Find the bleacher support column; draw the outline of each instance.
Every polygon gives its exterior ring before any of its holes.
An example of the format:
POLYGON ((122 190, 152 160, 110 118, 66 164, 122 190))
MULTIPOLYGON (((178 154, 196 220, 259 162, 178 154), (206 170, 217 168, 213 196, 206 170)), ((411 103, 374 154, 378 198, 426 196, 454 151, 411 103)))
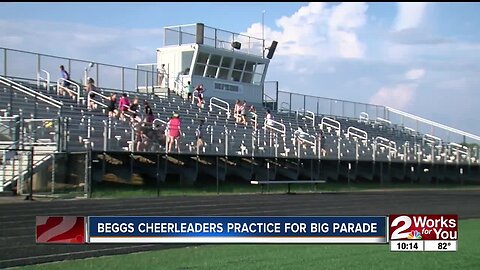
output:
POLYGON ((103 138, 104 138, 103 142, 104 146, 103 144, 103 149, 106 153, 107 149, 107 138, 108 130, 107 132, 108 126, 106 125, 108 125, 106 121, 104 120, 103 119, 104 127, 103 138))
POLYGON ((91 182, 92 160, 92 152, 91 143, 89 142, 87 146, 87 151, 85 155, 85 167, 86 165, 85 172, 85 176, 84 183, 85 183, 84 187, 84 191, 85 195, 87 198, 91 198, 91 182))
MULTIPOLYGON (((12 116, 13 115, 12 111, 13 113, 13 86, 11 83, 9 89, 10 89, 9 102, 7 110, 8 110, 8 116, 12 116)), ((6 70, 6 67, 5 68, 6 70)))
POLYGON ((107 143, 107 149, 109 149, 109 147, 108 147, 110 143, 111 139, 111 134, 112 122, 110 117, 109 116, 108 123, 108 135, 107 140, 108 138, 107 143))
POLYGON ((34 163, 33 159, 34 155, 34 149, 32 145, 30 148, 29 171, 29 194, 27 197, 28 200, 33 201, 33 173, 34 163))
POLYGON ((55 128, 57 144, 57 151, 62 151, 63 146, 61 137, 62 139, 61 132, 62 134, 61 118, 57 116, 55 128))
POLYGON ((352 163, 348 162, 348 166, 347 179, 347 184, 350 185, 350 178, 351 164, 352 163))
POLYGON ((228 129, 225 129, 225 155, 227 158, 228 154, 228 129))
POLYGON ((56 172, 55 168, 56 164, 55 159, 55 153, 53 153, 51 154, 52 158, 52 173, 51 178, 52 184, 51 189, 51 193, 54 194, 55 190, 55 176, 56 172))

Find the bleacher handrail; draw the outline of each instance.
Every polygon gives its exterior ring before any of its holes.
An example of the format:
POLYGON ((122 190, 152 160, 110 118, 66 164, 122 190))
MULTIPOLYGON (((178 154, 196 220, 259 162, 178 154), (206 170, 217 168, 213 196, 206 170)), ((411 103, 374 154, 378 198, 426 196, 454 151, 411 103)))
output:
POLYGON ((109 97, 106 96, 96 91, 91 90, 87 95, 87 104, 90 104, 90 102, 94 102, 94 103, 103 107, 108 107, 107 105, 102 102, 96 100, 91 98, 90 95, 90 94, 94 94, 99 96, 105 99, 109 100, 109 97))
POLYGON ((157 125, 156 126, 155 122, 159 122, 163 124, 164 125, 168 124, 167 123, 167 122, 158 118, 157 118, 153 120, 152 123, 152 127, 156 127, 157 125))
POLYGON ((480 141, 480 136, 475 135, 461 130, 450 127, 447 126, 424 118, 411 114, 386 106, 387 111, 392 112, 411 119, 430 125, 436 127, 443 129, 450 132, 456 133, 463 136, 479 141, 480 141))
POLYGON ((63 102, 56 100, 41 93, 35 91, 18 83, 17 83, 2 76, 0 76, 0 83, 10 86, 14 89, 32 97, 36 98, 52 106, 59 109, 63 106, 63 102))
POLYGON ((396 142, 380 136, 377 136, 374 141, 374 145, 378 146, 382 146, 390 150, 390 152, 394 152, 395 153, 397 152, 396 143, 396 142))
POLYGON ((438 142, 439 146, 440 144, 441 146, 442 142, 441 138, 428 134, 424 134, 422 138, 422 143, 428 142, 429 143, 433 143, 431 144, 436 145, 435 143, 438 142))
POLYGON ((392 123, 392 122, 386 119, 379 117, 377 117, 376 120, 377 123, 380 122, 386 123, 391 125, 392 123))
POLYGON ((350 136, 356 137, 360 139, 365 141, 368 140, 368 133, 365 131, 355 127, 351 126, 352 127, 348 127, 347 132, 347 137, 350 138, 350 136), (351 132, 354 131, 358 133, 351 132))
POLYGON ((40 69, 37 73, 37 87, 40 88, 40 82, 45 80, 46 86, 47 93, 50 93, 50 73, 47 71, 43 69, 40 69), (46 74, 46 78, 44 78, 41 76, 41 72, 45 73, 46 74))
POLYGON ((404 129, 410 131, 411 133, 415 133, 416 132, 415 129, 407 127, 404 127, 404 129))
POLYGON ((80 85, 70 80, 62 78, 59 78, 57 81, 57 94, 60 88, 60 87, 71 94, 76 95, 76 99, 77 103, 80 103, 80 99, 82 98, 81 93, 81 89, 80 85), (62 82, 67 82, 75 86, 77 90, 76 91, 76 92, 68 88, 63 86, 62 82))
POLYGON ((361 112, 359 116, 359 119, 362 121, 368 122, 369 121, 369 117, 368 113, 364 112, 361 112))
POLYGON ((313 146, 316 146, 317 141, 316 138, 318 138, 314 135, 312 135, 306 132, 302 132, 304 133, 300 133, 304 135, 304 137, 303 138, 299 136, 298 135, 298 139, 299 141, 307 143, 313 146), (307 140, 306 138, 310 138, 314 140, 311 141, 307 140))
POLYGON ((272 119, 269 120, 271 124, 267 124, 267 121, 265 121, 265 123, 264 128, 268 127, 269 128, 280 133, 284 136, 286 133, 286 126, 283 124, 272 119), (273 125, 278 125, 282 128, 280 129, 278 128, 273 125))
POLYGON ((450 143, 447 145, 451 148, 450 149, 456 150, 459 153, 463 154, 468 155, 468 147, 466 147, 466 146, 455 143, 450 143), (456 149, 453 149, 453 147, 456 147, 456 149))
POLYGON ((213 109, 213 107, 216 107, 222 110, 226 111, 227 117, 227 119, 230 118, 230 107, 229 103, 221 99, 215 97, 211 97, 209 103, 209 108, 211 112, 213 109), (226 107, 223 107, 220 105, 213 103, 213 101, 217 101, 223 104, 225 104, 226 107))
POLYGON ((315 127, 315 113, 311 111, 307 110, 305 112, 305 118, 311 120, 312 120, 312 127, 315 127), (311 116, 310 116, 306 114, 311 114, 311 116))
POLYGON ((341 129, 341 125, 340 122, 328 117, 323 117, 321 120, 321 126, 323 131, 324 126, 330 127, 336 130, 337 136, 340 136, 341 129), (328 121, 332 123, 325 122, 326 119, 328 121))

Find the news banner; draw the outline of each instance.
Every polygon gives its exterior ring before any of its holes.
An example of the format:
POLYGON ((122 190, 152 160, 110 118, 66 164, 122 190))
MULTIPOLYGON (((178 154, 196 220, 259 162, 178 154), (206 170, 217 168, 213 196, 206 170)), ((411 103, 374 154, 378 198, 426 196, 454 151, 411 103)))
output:
POLYGON ((36 240, 38 244, 56 243, 81 244, 112 243, 301 243, 390 244, 390 251, 457 251, 458 229, 458 215, 418 215, 402 214, 404 215, 372 216, 292 216, 287 217, 275 216, 266 217, 212 216, 188 216, 90 216, 86 217, 66 216, 36 216, 36 240))

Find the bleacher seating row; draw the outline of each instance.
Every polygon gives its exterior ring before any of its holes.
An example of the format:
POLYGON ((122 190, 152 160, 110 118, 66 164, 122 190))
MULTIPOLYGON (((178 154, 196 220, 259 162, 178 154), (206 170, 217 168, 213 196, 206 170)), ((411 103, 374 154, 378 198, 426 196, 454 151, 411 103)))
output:
MULTIPOLYGON (((299 112, 273 112, 275 121, 285 126, 285 132, 272 132, 263 126, 267 109, 260 104, 248 104, 256 107, 258 127, 255 131, 252 125, 236 124, 233 116, 227 117, 226 112, 214 107, 210 109, 208 99, 203 109, 174 93, 167 97, 160 97, 150 94, 127 92, 130 99, 139 98, 141 106, 145 100, 149 102, 158 120, 153 127, 145 129, 150 140, 147 147, 137 148, 137 133, 139 129, 132 126, 130 122, 108 117, 105 107, 99 105, 97 109, 88 110, 86 104, 86 95, 82 88, 80 101, 75 94, 72 98, 65 90, 63 95, 59 94, 56 84, 49 87, 49 91, 43 86, 38 87, 36 82, 16 81, 29 88, 63 103, 61 112, 42 101, 9 88, 5 85, 0 86, 0 107, 8 109, 8 115, 20 115, 24 118, 54 119, 60 117, 68 121, 66 137, 67 143, 65 151, 83 151, 87 147, 97 150, 122 151, 142 151, 165 152, 165 122, 175 113, 179 114, 182 124, 182 136, 179 141, 181 153, 196 153, 195 138, 195 130, 201 118, 205 121, 205 146, 198 154, 205 153, 223 155, 242 155, 337 159, 378 160, 436 162, 477 162, 476 156, 460 147, 454 147, 444 143, 436 146, 434 142, 428 143, 423 140, 424 136, 402 127, 375 120, 357 119, 321 115, 317 115, 314 120, 299 112), (298 126, 306 132, 312 138, 300 144, 295 135, 298 126), (351 127, 366 132, 366 137, 356 136, 351 127), (320 143, 325 151, 323 155, 320 149, 320 143), (335 121, 339 126, 332 125, 335 121)), ((110 96, 112 90, 97 90, 104 96, 110 96)), ((54 131, 49 131, 47 137, 54 141, 54 131)), ((97 101, 102 104, 108 103, 99 97, 97 101)), ((228 101, 232 106, 234 101, 228 101)))

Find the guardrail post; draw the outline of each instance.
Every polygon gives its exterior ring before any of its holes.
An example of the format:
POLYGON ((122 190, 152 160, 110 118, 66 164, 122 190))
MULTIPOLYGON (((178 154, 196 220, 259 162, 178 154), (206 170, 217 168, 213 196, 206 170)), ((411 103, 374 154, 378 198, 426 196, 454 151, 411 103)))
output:
POLYGON ((62 138, 61 140, 62 136, 61 137, 62 131, 61 118, 59 117, 57 117, 56 121, 56 125, 55 127, 56 131, 56 135, 57 151, 61 151, 63 149, 62 138))
POLYGON ((29 168, 29 194, 27 197, 28 200, 33 201, 33 169, 34 165, 33 160, 34 154, 34 150, 33 146, 31 146, 30 151, 29 168))
POLYGON ((4 48, 4 75, 6 78, 7 74, 7 49, 4 48))
POLYGON ((126 91, 125 90, 125 69, 126 68, 122 67, 121 72, 121 81, 122 79, 121 84, 122 92, 126 91))
POLYGON ((51 192, 53 195, 55 191, 55 176, 56 172, 55 165, 56 167, 55 157, 56 159, 55 153, 53 153, 51 154, 52 158, 52 174, 51 179, 52 183, 51 192))
POLYGON ((10 84, 10 92, 9 99, 8 110, 7 108, 8 112, 8 116, 14 115, 13 114, 13 86, 14 85, 10 84))

